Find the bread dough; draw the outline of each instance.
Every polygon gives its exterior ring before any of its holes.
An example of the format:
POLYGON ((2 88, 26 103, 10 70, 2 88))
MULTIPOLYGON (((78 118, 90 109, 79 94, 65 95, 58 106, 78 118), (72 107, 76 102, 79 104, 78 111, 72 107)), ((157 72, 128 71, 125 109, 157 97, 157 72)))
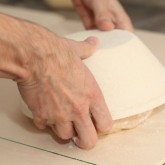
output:
POLYGON ((111 133, 115 133, 119 131, 127 130, 132 129, 145 122, 145 121, 147 122, 146 120, 151 117, 158 113, 162 113, 160 112, 165 109, 165 104, 162 105, 158 107, 143 113, 142 113, 132 116, 121 119, 115 120, 113 123, 113 127, 111 131, 109 132, 111 133))
POLYGON ((115 120, 113 124, 112 131, 111 129, 110 133, 114 133, 119 131, 131 129, 136 127, 140 124, 147 120, 151 115, 153 111, 152 109, 151 111, 149 111, 139 114, 129 117, 128 117, 121 119, 115 120))

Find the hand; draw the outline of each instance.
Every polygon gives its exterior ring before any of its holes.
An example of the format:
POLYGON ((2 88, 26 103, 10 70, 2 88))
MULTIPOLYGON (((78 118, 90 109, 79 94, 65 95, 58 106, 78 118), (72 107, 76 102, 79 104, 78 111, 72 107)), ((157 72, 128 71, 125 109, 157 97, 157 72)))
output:
POLYGON ((60 37, 39 26, 26 21, 14 18, 6 15, 0 14, 0 20, 1 24, 0 29, 0 78, 8 78, 16 81, 20 92, 24 100, 33 114, 33 119, 35 124, 38 128, 43 129, 46 127, 48 122, 53 124, 51 127, 55 134, 63 139, 69 139, 73 138, 76 145, 82 148, 88 149, 93 148, 97 141, 97 134, 102 133, 102 134, 106 133, 110 130, 112 123, 111 117, 101 92, 95 80, 90 72, 80 59, 86 58, 91 55, 96 49, 98 45, 98 40, 92 37, 80 42, 78 42, 60 37))
POLYGON ((33 114, 34 123, 39 129, 44 129, 49 121, 52 123, 51 127, 56 135, 65 140, 73 138, 76 145, 81 148, 88 149, 94 147, 97 141, 97 134, 102 134, 106 133, 111 129, 112 123, 111 117, 101 92, 95 80, 90 72, 80 59, 86 58, 92 54, 97 47, 98 43, 97 39, 92 37, 82 42, 78 42, 58 37, 46 32, 42 32, 42 40, 39 39, 38 46, 34 45, 34 49, 27 49, 29 54, 32 54, 30 62, 26 64, 26 68, 30 73, 30 77, 25 82, 18 82, 18 88, 24 100, 33 114))
POLYGON ((86 29, 99 28, 97 29, 103 30, 122 29, 132 31, 134 31, 134 29, 130 19, 121 5, 118 0, 72 0, 74 6, 83 22, 86 29))

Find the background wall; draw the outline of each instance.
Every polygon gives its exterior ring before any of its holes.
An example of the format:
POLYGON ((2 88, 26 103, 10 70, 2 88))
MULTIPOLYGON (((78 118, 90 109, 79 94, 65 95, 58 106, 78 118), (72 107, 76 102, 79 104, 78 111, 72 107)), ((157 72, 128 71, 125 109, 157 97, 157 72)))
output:
POLYGON ((154 6, 165 7, 165 0, 121 0, 121 1, 133 4, 142 4, 148 6, 154 6))

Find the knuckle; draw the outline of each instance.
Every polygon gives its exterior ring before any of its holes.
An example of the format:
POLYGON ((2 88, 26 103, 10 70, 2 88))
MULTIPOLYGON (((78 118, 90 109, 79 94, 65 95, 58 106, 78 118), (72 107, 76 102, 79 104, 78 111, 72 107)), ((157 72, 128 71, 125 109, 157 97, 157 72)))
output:
POLYGON ((53 117, 52 115, 52 120, 53 120, 57 122, 63 122, 67 121, 67 115, 62 112, 60 112, 58 111, 53 117))
POLYGON ((109 12, 108 10, 100 13, 97 13, 97 15, 96 20, 99 21, 105 20, 109 20, 112 16, 109 12))
POLYGON ((90 99, 94 99, 95 100, 99 98, 100 96, 100 92, 99 91, 95 89, 96 90, 91 91, 89 94, 90 99))
POLYGON ((37 128, 42 129, 44 129, 46 126, 46 119, 40 118, 41 117, 37 117, 33 119, 33 121, 37 128))
POLYGON ((86 114, 87 113, 87 109, 86 106, 87 108, 87 103, 86 102, 82 103, 78 102, 73 102, 72 104, 73 112, 76 116, 83 117, 85 113, 86 114))

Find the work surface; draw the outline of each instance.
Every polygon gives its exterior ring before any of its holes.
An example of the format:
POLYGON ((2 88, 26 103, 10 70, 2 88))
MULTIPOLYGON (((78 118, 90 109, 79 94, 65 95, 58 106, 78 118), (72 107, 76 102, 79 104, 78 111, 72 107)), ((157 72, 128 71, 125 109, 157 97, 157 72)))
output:
MULTIPOLYGON (((121 132, 107 136, 99 140, 96 147, 90 151, 86 151, 79 149, 72 144, 72 142, 64 144, 58 143, 52 134, 50 130, 39 131, 33 124, 31 120, 25 117, 20 110, 20 97, 14 82, 7 80, 0 80, 0 154, 0 165, 43 165, 47 164, 52 165, 86 165, 90 164, 109 165, 163 165, 163 159, 165 159, 165 119, 164 121, 165 114, 165 110, 155 114, 148 120, 137 128, 130 130, 121 132)), ((0 11, 13 15, 22 17, 36 22, 47 27, 58 34, 63 35, 82 30, 82 26, 80 23, 73 20, 66 20, 61 17, 51 13, 47 13, 32 11, 9 8, 1 6, 0 11)), ((165 49, 164 45, 165 41, 165 36, 161 34, 141 31, 136 31, 137 34, 160 60, 165 66, 165 49)))

